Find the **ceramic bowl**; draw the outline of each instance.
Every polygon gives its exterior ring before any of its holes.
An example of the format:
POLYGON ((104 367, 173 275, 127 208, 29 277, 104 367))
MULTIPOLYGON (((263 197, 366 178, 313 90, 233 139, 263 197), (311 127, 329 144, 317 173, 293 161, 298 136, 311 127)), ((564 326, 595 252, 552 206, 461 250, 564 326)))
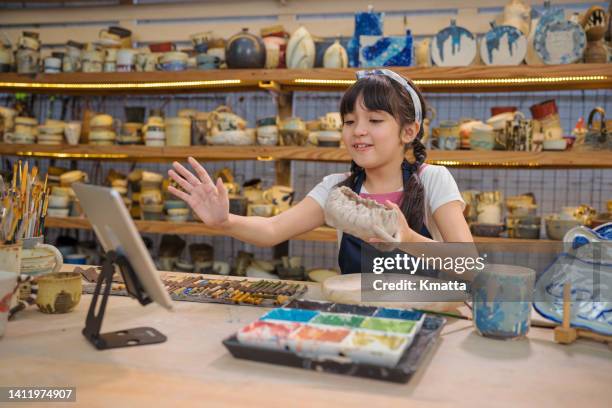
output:
POLYGON ((554 217, 547 217, 545 220, 546 232, 549 239, 556 240, 563 240, 563 238, 568 231, 577 226, 582 224, 577 220, 566 220, 558 219, 554 217))
POLYGON ((519 224, 516 228, 515 233, 515 237, 522 239, 539 239, 540 235, 540 224, 526 225, 519 224))
POLYGON ((70 202, 70 197, 66 195, 53 195, 53 194, 49 196, 48 205, 49 208, 67 208, 70 202))
POLYGON ((93 127, 108 127, 112 126, 113 122, 113 117, 110 115, 105 114, 101 114, 99 115, 95 115, 90 121, 90 126, 93 127))
POLYGON ((565 150, 567 146, 567 142, 566 139, 558 139, 554 140, 544 140, 543 143, 543 150, 547 150, 560 151, 565 150))
POLYGON ((165 200, 164 203, 164 207, 166 210, 175 209, 187 208, 187 204, 184 201, 180 200, 165 200))
POLYGON ((47 216, 52 217, 68 217, 70 210, 69 208, 48 208, 47 212, 47 216))
POLYGON ((472 233, 477 236, 490 237, 498 237, 504 229, 504 224, 495 224, 477 223, 473 223, 471 226, 472 233))
POLYGON ((190 213, 190 209, 188 208, 171 208, 173 209, 168 209, 167 212, 169 216, 183 216, 187 217, 190 213))

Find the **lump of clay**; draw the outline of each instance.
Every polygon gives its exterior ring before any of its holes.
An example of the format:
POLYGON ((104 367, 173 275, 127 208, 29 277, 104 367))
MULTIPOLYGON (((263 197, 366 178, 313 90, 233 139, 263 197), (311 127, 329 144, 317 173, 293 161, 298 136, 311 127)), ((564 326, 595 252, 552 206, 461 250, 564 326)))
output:
POLYGON ((382 235, 376 233, 376 229, 387 234, 392 237, 396 236, 398 225, 397 215, 393 210, 389 209, 373 200, 361 197, 352 191, 349 187, 341 186, 332 190, 329 195, 325 205, 325 220, 327 224, 344 232, 355 236, 365 241, 373 237, 382 235))

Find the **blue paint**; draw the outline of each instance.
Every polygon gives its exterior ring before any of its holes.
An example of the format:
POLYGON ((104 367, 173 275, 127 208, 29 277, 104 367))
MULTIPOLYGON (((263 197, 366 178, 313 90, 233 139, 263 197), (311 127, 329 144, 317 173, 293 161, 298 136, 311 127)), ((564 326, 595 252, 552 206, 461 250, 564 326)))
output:
POLYGON ((260 320, 274 320, 291 321, 296 322, 305 323, 311 320, 320 313, 317 311, 301 309, 290 309, 278 308, 269 312, 260 318, 260 320))
POLYGON ((417 321, 421 319, 423 315, 423 312, 412 310, 397 309, 385 308, 381 308, 375 313, 374 317, 391 318, 417 321))
POLYGON ((493 50, 499 50, 500 45, 500 41, 505 34, 508 38, 508 51, 511 56, 513 55, 515 47, 518 47, 517 41, 521 36, 521 32, 517 29, 513 27, 509 26, 502 26, 498 27, 495 27, 490 31, 486 34, 486 43, 488 58, 488 60, 492 62, 493 58, 493 50))

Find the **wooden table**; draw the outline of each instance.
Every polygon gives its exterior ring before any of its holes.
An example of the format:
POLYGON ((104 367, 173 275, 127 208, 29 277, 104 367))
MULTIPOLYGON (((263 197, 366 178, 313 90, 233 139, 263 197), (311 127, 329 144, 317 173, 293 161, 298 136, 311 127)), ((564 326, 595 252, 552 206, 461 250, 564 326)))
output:
MULTIPOLYGON (((77 403, 66 403, 65 406, 110 407, 150 407, 173 406, 256 407, 336 406, 369 407, 415 406, 424 407, 521 407, 528 406, 609 407, 612 402, 612 352, 607 345, 581 340, 570 346, 555 345, 551 329, 531 328, 528 339, 519 341, 502 341, 487 339, 476 334, 470 321, 449 319, 437 345, 425 359, 423 366, 407 384, 397 384, 234 359, 220 342, 265 312, 263 308, 186 302, 176 302, 176 311, 169 312, 155 304, 142 308, 134 299, 116 296, 109 299, 103 332, 141 326, 152 326, 168 336, 168 342, 155 345, 102 351, 96 350, 81 334, 91 296, 84 295, 75 312, 58 315, 45 315, 30 307, 9 324, 5 336, 0 341, 0 386, 76 386, 77 403)), ((309 284, 308 298, 320 299, 321 295, 316 285, 309 284)))

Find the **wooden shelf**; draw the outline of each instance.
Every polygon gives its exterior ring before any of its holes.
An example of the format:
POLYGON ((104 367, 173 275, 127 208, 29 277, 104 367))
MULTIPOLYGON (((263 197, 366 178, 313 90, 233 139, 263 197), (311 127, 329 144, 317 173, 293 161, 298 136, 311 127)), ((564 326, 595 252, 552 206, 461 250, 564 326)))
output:
MULTIPOLYGON (((169 233, 183 235, 196 235, 219 236, 224 235, 217 230, 212 229, 199 222, 175 222, 134 220, 138 231, 145 233, 156 233, 160 234, 169 233)), ((86 218, 72 217, 48 217, 45 222, 45 228, 70 228, 91 230, 91 225, 86 218)), ((337 242, 337 234, 335 228, 325 227, 320 227, 312 231, 296 236, 294 240, 325 242, 337 242)), ((474 237, 476 243, 500 244, 517 243, 523 244, 548 243, 560 243, 560 241, 555 241, 543 239, 518 239, 487 237, 478 237, 474 237)))
MULTIPOLYGON (((201 161, 250 160, 268 161, 273 160, 292 160, 334 162, 350 162, 350 157, 345 148, 331 148, 288 146, 265 147, 261 146, 201 146, 179 147, 116 146, 64 145, 56 146, 33 144, 8 144, 0 143, 0 154, 5 155, 38 158, 47 158, 77 160, 106 160, 152 162, 170 162, 176 160, 184 161, 190 155, 201 161)), ((473 151, 446 151, 434 150, 428 152, 428 163, 445 165, 451 167, 526 168, 612 168, 612 151, 597 151, 577 152, 571 151, 551 152, 473 151)))
MULTIPOLYGON (((169 72, 94 73, 24 74, 10 73, 0 74, 0 91, 66 94, 104 94, 214 92, 274 89, 340 91, 346 88, 355 78, 355 68, 337 69, 316 68, 307 70, 273 69, 247 69, 169 72)), ((416 82, 426 92, 498 92, 582 89, 612 89, 612 64, 568 64, 549 66, 506 66, 494 67, 480 66, 447 68, 443 67, 397 67, 392 69, 416 82)))

